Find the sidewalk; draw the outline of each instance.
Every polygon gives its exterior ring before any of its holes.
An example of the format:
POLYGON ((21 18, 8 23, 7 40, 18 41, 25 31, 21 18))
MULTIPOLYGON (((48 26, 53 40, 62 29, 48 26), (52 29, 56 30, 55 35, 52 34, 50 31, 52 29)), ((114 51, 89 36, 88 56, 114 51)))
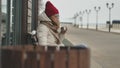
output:
POLYGON ((119 59, 118 59, 120 55, 117 54, 120 52, 119 47, 120 47, 119 44, 119 36, 120 38, 119 34, 120 36, 119 30, 113 29, 111 29, 111 33, 109 33, 107 28, 104 28, 97 31, 95 29, 91 29, 87 30, 86 28, 82 29, 75 27, 71 26, 73 25, 68 24, 63 26, 67 26, 69 30, 68 31, 66 35, 66 39, 70 41, 74 45, 82 43, 84 43, 90 46, 91 50, 91 67, 89 68, 119 68, 119 59), (100 52, 103 51, 105 52, 100 52), (111 53, 108 53, 109 52, 111 53))
MULTIPOLYGON (((102 65, 101 65, 92 58, 90 60, 90 68, 103 68, 102 65)), ((70 38, 66 37, 66 39, 62 42, 66 45, 67 43, 67 47, 70 43, 70 47, 72 45, 76 45, 75 42, 76 41, 73 41, 71 42, 70 38), (68 41, 68 39, 69 39, 69 40, 68 41), (66 41, 67 41, 67 42, 66 43, 66 41)))
MULTIPOLYGON (((106 28, 105 26, 101 27, 98 27, 98 31, 102 31, 109 32, 109 29, 110 28, 106 28)), ((111 31, 110 32, 115 33, 120 33, 120 28, 111 28, 111 31)), ((90 26, 89 29, 96 30, 96 27, 90 26)), ((86 29, 86 26, 85 26, 81 29, 86 29)), ((82 28, 80 27, 78 27, 78 28, 82 28)), ((77 27, 76 27, 76 28, 77 28, 77 27)))

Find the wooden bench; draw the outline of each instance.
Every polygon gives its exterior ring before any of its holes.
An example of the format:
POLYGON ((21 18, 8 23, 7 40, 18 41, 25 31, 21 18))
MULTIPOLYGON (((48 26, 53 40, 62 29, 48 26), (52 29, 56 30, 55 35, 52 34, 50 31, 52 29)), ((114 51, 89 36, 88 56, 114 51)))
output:
POLYGON ((1 58, 2 68, 90 68, 90 49, 85 47, 76 46, 62 47, 48 46, 44 47, 46 46, 37 46, 35 47, 31 45, 26 45, 28 46, 24 45, 26 46, 8 46, 2 47, 0 48, 1 52, 1 58))

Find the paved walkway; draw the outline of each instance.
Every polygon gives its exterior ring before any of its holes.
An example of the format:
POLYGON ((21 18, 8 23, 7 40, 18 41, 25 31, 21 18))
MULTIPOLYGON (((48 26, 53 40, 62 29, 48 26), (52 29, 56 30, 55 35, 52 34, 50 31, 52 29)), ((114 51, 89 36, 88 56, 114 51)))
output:
POLYGON ((67 24, 68 29, 69 29, 66 35, 66 38, 70 41, 75 45, 78 44, 83 43, 89 46, 91 50, 91 68, 120 68, 120 34, 116 34, 107 32, 104 32, 92 30, 81 29, 68 25, 67 24))

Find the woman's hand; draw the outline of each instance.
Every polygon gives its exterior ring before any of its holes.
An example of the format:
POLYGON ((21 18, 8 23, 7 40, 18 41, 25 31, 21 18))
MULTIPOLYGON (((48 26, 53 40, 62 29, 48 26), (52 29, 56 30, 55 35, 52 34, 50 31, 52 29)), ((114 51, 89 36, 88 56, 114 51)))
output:
POLYGON ((67 32, 67 27, 61 27, 61 32, 59 33, 64 34, 67 32))

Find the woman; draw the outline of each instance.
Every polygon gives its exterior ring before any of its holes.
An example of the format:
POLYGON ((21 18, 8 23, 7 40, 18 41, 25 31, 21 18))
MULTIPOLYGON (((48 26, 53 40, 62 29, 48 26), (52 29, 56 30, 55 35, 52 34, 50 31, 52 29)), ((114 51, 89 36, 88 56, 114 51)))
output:
POLYGON ((58 9, 54 7, 52 3, 49 1, 47 1, 45 9, 45 11, 40 14, 39 17, 40 22, 38 26, 37 31, 38 44, 41 45, 45 46, 46 45, 55 46, 59 45, 64 46, 64 44, 62 44, 62 40, 64 39, 64 35, 66 32, 68 30, 63 28, 65 27, 62 27, 60 32, 58 31, 60 27, 59 17, 59 13, 58 9))

